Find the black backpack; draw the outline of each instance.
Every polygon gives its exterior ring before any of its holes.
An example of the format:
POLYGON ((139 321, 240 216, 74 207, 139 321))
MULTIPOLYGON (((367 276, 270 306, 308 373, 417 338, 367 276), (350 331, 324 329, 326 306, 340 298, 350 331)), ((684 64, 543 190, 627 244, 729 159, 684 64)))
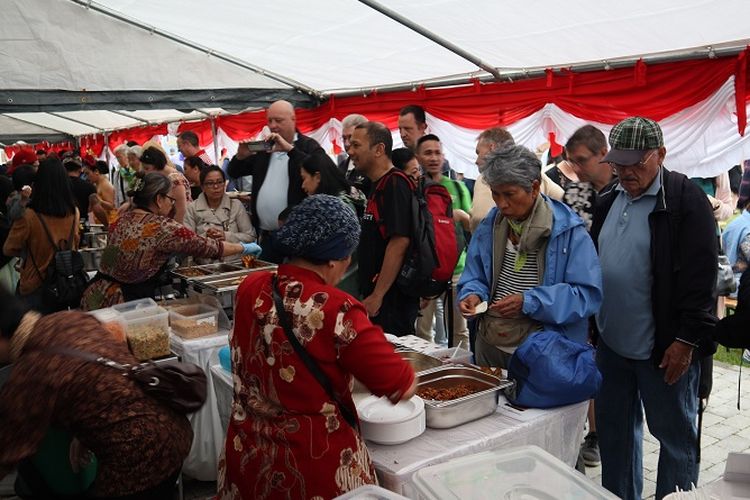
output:
POLYGON ((72 243, 75 233, 76 221, 74 217, 68 239, 60 242, 59 246, 54 243, 50 232, 42 216, 35 213, 40 222, 55 253, 43 276, 33 257, 33 253, 29 252, 33 264, 42 281, 42 294, 45 305, 50 312, 55 311, 78 308, 83 294, 88 284, 88 275, 84 269, 84 262, 80 253, 72 248, 72 243))

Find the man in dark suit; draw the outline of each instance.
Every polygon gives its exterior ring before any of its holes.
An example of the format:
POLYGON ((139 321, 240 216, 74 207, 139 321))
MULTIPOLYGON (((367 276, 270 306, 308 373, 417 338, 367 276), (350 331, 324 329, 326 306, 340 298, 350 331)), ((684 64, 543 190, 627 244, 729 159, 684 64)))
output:
POLYGON ((276 253, 273 247, 274 234, 279 228, 278 220, 279 214, 287 208, 296 205, 306 196, 301 186, 302 182, 300 168, 303 161, 310 153, 322 149, 314 139, 303 135, 296 130, 295 110, 288 101, 276 101, 267 109, 267 122, 271 133, 264 139, 272 143, 270 151, 251 152, 246 143, 240 143, 237 153, 229 163, 227 170, 229 177, 235 178, 252 175, 251 219, 258 235, 263 252, 260 259, 277 263, 281 261, 281 256, 276 253))

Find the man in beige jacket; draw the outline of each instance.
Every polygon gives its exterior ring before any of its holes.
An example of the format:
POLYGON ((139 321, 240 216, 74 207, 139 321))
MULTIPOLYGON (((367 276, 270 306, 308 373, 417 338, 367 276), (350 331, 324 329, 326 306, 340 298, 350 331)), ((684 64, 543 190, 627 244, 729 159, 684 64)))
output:
MULTIPOLYGON (((476 161, 480 174, 474 187, 470 225, 472 233, 495 204, 489 187, 484 181, 481 173, 484 169, 485 158, 488 153, 507 144, 514 144, 514 140, 511 134, 505 129, 501 127, 494 127, 484 131, 478 136, 476 150, 477 157, 476 161)), ((561 187, 554 183, 546 174, 542 173, 541 192, 554 199, 561 200, 564 193, 561 187)))

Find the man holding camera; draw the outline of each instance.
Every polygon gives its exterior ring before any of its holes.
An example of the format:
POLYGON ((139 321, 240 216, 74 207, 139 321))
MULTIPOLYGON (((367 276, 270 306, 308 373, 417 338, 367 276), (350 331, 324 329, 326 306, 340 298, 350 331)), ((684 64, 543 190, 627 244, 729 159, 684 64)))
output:
POLYGON ((300 169, 303 160, 314 151, 323 149, 315 140, 298 132, 296 126, 295 110, 289 102, 281 100, 273 103, 267 110, 267 123, 271 134, 264 138, 265 144, 261 144, 257 141, 241 142, 236 155, 230 161, 227 170, 228 175, 233 178, 252 175, 251 219, 263 251, 259 258, 268 262, 281 263, 281 257, 273 248, 273 237, 279 227, 278 220, 279 214, 287 208, 296 205, 306 196, 302 188, 300 169))

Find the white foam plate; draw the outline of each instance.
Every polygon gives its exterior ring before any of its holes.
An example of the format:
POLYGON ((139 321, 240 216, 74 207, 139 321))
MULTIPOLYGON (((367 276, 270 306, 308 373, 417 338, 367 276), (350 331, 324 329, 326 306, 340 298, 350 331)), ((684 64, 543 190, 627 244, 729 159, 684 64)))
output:
POLYGON ((475 314, 480 314, 485 313, 488 309, 488 302, 485 301, 480 303, 475 306, 475 314))

